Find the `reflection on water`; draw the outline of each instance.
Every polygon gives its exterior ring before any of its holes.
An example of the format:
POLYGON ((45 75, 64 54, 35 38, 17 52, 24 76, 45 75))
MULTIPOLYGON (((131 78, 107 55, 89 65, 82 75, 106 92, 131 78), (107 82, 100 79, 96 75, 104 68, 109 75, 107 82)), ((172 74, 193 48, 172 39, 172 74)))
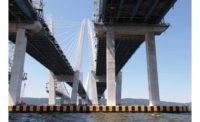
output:
POLYGON ((145 122, 143 121, 152 122, 191 122, 191 114, 189 113, 174 114, 164 113, 153 113, 155 114, 149 113, 10 113, 9 116, 9 122, 145 122))

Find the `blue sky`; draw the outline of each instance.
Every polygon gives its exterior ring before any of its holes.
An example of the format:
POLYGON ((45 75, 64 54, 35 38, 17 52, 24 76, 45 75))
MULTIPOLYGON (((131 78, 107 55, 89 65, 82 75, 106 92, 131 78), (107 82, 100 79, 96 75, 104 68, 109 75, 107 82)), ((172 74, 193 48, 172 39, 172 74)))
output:
MULTIPOLYGON (((161 100, 165 101, 186 102, 191 102, 191 4, 189 0, 178 0, 173 9, 171 9, 165 17, 165 22, 167 22, 171 25, 166 32, 161 35, 156 37, 156 47, 157 55, 158 71, 160 96, 161 100)), ((145 45, 144 42, 131 58, 122 70, 123 74, 122 83, 122 98, 148 98, 148 86, 146 66, 146 60, 145 45)), ((94 7, 93 0, 70 0, 49 1, 45 0, 45 9, 44 7, 45 16, 51 16, 55 22, 55 26, 63 23, 69 25, 73 25, 75 31, 78 35, 79 27, 80 23, 83 18, 92 18, 92 14, 94 7)), ((24 71, 28 73, 28 79, 26 82, 25 97, 48 97, 48 95, 45 91, 45 84, 49 78, 49 73, 47 69, 32 58, 26 54, 25 67, 24 71)), ((89 68, 88 60, 88 50, 87 33, 85 33, 84 44, 83 60, 82 65, 82 70, 84 73, 84 80, 86 76, 89 68)), ((61 37, 57 39, 60 41, 65 37, 61 37)), ((54 30, 59 33, 58 30, 54 30)), ((87 28, 84 30, 87 31, 87 28)))

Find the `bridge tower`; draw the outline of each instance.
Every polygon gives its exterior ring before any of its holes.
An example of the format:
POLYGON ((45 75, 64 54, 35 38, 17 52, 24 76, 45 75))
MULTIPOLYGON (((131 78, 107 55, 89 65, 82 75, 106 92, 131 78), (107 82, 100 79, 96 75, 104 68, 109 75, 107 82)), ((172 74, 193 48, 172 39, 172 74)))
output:
POLYGON ((90 20, 88 19, 87 18, 88 30, 88 40, 89 44, 88 42, 89 46, 89 55, 90 69, 89 76, 88 80, 91 81, 88 83, 91 83, 92 89, 92 104, 94 105, 98 105, 98 101, 97 88, 97 78, 95 77, 95 73, 93 73, 97 70, 95 70, 96 64, 95 60, 96 58, 96 54, 94 40, 94 36, 92 30, 92 24, 90 20))
POLYGON ((77 48, 76 52, 76 56, 75 60, 76 58, 75 69, 75 73, 74 77, 73 82, 72 90, 70 103, 73 104, 78 104, 78 91, 80 79, 80 71, 82 58, 83 42, 84 33, 86 20, 84 18, 81 23, 81 27, 79 36, 77 48))
MULTIPOLYGON (((83 95, 82 93, 81 96, 83 99, 87 99, 87 92, 86 95, 84 94, 85 92, 85 88, 83 86, 82 82, 79 81, 82 81, 81 77, 82 73, 80 72, 81 64, 83 45, 83 40, 85 25, 85 18, 81 23, 81 27, 78 42, 76 52, 76 60, 74 70, 74 74, 55 74, 50 71, 49 88, 49 105, 55 105, 56 103, 56 95, 55 82, 59 82, 61 81, 68 82, 71 86, 72 84, 72 89, 70 101, 70 104, 78 104, 79 90, 84 91, 83 95)), ((50 27, 53 27, 53 22, 51 21, 50 20, 49 25, 50 31, 53 36, 53 31, 54 29, 50 27)))

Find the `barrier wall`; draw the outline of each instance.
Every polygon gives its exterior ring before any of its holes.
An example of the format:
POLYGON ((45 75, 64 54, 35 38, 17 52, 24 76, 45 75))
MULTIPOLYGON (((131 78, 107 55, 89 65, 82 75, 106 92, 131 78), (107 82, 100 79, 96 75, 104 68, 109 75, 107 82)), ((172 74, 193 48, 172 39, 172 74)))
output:
POLYGON ((29 105, 27 106, 9 106, 8 109, 9 113, 45 113, 52 112, 69 113, 82 113, 99 112, 130 112, 135 113, 140 112, 146 113, 157 112, 170 113, 174 113, 191 112, 188 110, 188 106, 85 106, 87 105, 79 106, 72 105, 66 106, 33 106, 29 105))

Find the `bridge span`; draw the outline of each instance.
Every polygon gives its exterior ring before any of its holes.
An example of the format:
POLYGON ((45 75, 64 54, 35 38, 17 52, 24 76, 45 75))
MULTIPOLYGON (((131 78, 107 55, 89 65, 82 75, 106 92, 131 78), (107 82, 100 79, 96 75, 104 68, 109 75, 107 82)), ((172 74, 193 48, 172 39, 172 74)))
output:
POLYGON ((97 38, 97 53, 95 75, 97 83, 97 94, 100 99, 103 95, 105 90, 107 89, 107 105, 113 105, 120 104, 121 96, 122 73, 121 70, 123 67, 140 46, 143 42, 146 43, 147 63, 148 78, 149 88, 149 97, 151 105, 158 105, 160 100, 159 93, 158 81, 157 66, 156 56, 155 41, 155 36, 159 35, 167 29, 170 26, 162 21, 162 20, 171 7, 175 4, 176 0, 157 0, 153 1, 149 0, 135 0, 131 1, 121 0, 95 0, 95 11, 94 18, 95 34, 97 38))
MULTIPOLYGON (((11 70, 11 77, 9 87, 9 105, 13 105, 17 104, 19 97, 20 93, 23 70, 25 55, 25 51, 40 63, 50 70, 51 79, 49 85, 50 89, 49 94, 50 95, 49 104, 54 105, 56 96, 55 91, 55 82, 64 81, 68 83, 73 89, 74 94, 79 94, 83 99, 88 99, 87 92, 84 88, 82 83, 79 78, 79 76, 74 77, 77 71, 78 73, 80 69, 73 69, 70 63, 64 54, 56 40, 52 32, 51 33, 52 29, 46 23, 43 17, 43 8, 34 8, 33 3, 29 0, 9 0, 9 40, 15 43, 15 49, 14 53, 13 66, 11 70), (73 86, 75 80, 80 81, 73 86)), ((72 104, 76 104, 77 98, 78 96, 76 95, 71 102, 72 104)))
POLYGON ((84 28, 87 20, 82 20, 76 55, 76 63, 75 68, 73 68, 61 49, 54 36, 52 26, 47 24, 43 18, 43 8, 34 8, 31 0, 9 0, 9 40, 15 43, 15 48, 13 64, 11 71, 11 78, 9 86, 9 105, 16 105, 18 101, 20 93, 25 55, 25 51, 48 69, 50 73, 49 86, 49 105, 55 105, 56 92, 55 84, 60 81, 64 81, 72 87, 72 91, 70 99, 70 104, 78 104, 78 94, 83 99, 88 101, 88 104, 98 105, 98 100, 101 99, 104 94, 105 90, 107 90, 107 105, 110 106, 121 105, 122 68, 135 53, 142 43, 146 43, 146 52, 147 64, 150 105, 159 105, 160 97, 159 92, 158 75, 157 70, 156 49, 155 36, 160 35, 170 26, 162 20, 170 9, 175 4, 176 0, 99 0, 95 0, 95 10, 93 23, 88 20, 88 29, 90 56, 90 70, 87 81, 87 84, 91 83, 92 89, 92 97, 88 100, 87 85, 83 84, 80 70, 83 46, 83 42, 84 28), (97 39, 96 50, 94 41, 95 43, 94 35, 95 35, 97 39), (94 34, 92 29, 92 24, 94 24, 94 34))

